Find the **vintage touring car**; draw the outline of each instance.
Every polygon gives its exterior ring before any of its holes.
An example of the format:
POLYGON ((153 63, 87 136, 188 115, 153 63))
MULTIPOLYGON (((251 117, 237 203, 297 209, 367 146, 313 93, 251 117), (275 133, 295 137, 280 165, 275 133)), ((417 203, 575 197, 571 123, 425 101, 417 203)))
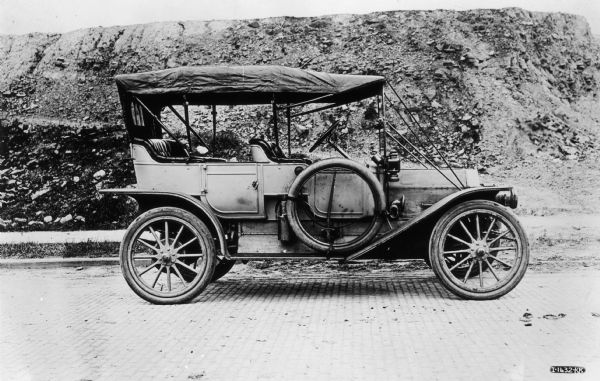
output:
POLYGON ((393 87, 381 76, 332 74, 279 66, 187 67, 116 76, 137 182, 132 188, 106 189, 103 193, 128 195, 136 200, 140 213, 127 230, 120 248, 120 262, 125 279, 134 292, 147 301, 159 304, 184 303, 199 295, 209 283, 226 274, 236 261, 275 259, 302 259, 351 261, 376 258, 385 259, 421 258, 426 260, 443 285, 458 296, 469 299, 490 299, 500 297, 514 288, 523 277, 527 267, 529 254, 526 234, 510 208, 517 207, 517 198, 510 186, 481 186, 476 170, 451 167, 393 87), (337 151, 337 156, 313 161, 292 154, 290 125, 293 118, 367 99, 373 99, 377 115, 373 130, 378 147, 369 160, 362 163, 351 159, 334 137, 344 125, 335 122, 315 140, 309 152, 322 145, 337 151), (217 106, 237 106, 262 105, 273 111, 269 124, 273 142, 257 137, 249 140, 250 160, 233 161, 211 156, 211 141, 207 145, 192 125, 190 106, 212 109, 212 144, 216 139, 217 106), (163 115, 164 111, 183 126, 185 133, 178 135, 163 115), (401 168, 400 158, 406 156, 423 168, 401 168), (401 132, 393 122, 402 121, 408 130, 401 132), (287 132, 287 141, 279 139, 280 131, 287 132), (287 143, 287 156, 280 144, 287 143), (432 147, 426 155, 425 143, 432 147), (385 114, 393 111, 394 118, 385 114))

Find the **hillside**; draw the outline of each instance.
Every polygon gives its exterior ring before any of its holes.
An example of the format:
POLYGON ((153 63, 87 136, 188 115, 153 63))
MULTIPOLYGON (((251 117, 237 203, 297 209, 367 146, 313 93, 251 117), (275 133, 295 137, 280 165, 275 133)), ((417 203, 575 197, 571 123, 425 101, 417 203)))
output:
MULTIPOLYGON (((595 212, 600 205, 598 150, 600 111, 598 94, 600 79, 600 47, 582 16, 541 13, 512 8, 499 10, 445 11, 405 11, 306 18, 278 18, 232 21, 192 21, 84 29, 62 34, 35 34, 0 37, 0 107, 4 124, 9 126, 9 153, 0 166, 0 228, 15 229, 96 228, 123 225, 131 212, 122 213, 124 201, 102 199, 95 190, 104 186, 118 186, 133 182, 128 164, 120 159, 127 155, 113 75, 185 65, 276 64, 331 72, 384 75, 401 95, 455 165, 478 165, 485 179, 515 184, 522 196, 522 213, 595 212)), ((331 117, 346 119, 348 128, 338 137, 355 152, 367 152, 364 105, 336 112, 331 117)), ((220 129, 231 129, 241 141, 256 132, 262 112, 242 109, 220 119, 220 129)), ((324 119, 303 119, 294 125, 294 142, 306 147, 326 125, 324 119)))

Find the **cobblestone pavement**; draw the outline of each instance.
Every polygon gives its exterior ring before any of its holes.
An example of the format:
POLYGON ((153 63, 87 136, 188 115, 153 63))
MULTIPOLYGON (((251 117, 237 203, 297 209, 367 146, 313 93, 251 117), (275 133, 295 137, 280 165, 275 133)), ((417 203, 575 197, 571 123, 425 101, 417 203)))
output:
POLYGON ((191 304, 175 306, 154 306, 143 301, 128 289, 116 266, 89 269, 17 270, 0 270, 0 380, 148 380, 152 379, 199 380, 295 380, 299 379, 358 380, 426 379, 455 380, 483 379, 492 380, 600 380, 600 271, 542 274, 530 272, 513 292, 498 300, 481 302, 461 300, 446 292, 428 270, 405 274, 326 276, 315 273, 288 275, 282 278, 230 275, 211 285, 199 299, 191 304), (587 368, 583 375, 550 374, 551 365, 577 365, 587 368), (520 319, 526 311, 533 315, 529 325, 520 319))

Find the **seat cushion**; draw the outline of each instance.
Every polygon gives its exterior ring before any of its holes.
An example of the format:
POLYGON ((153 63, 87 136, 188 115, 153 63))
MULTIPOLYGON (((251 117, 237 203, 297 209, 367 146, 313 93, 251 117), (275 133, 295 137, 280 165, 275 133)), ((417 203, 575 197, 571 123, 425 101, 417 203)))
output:
POLYGON ((176 141, 169 139, 148 139, 147 141, 157 154, 161 156, 168 157, 188 157, 189 155, 186 149, 181 144, 176 141))
POLYGON ((250 145, 256 145, 260 147, 264 152, 267 158, 271 161, 277 163, 304 163, 309 164, 312 162, 308 159, 296 158, 287 158, 284 154, 280 147, 274 144, 270 144, 263 139, 257 138, 252 138, 249 142, 250 145))

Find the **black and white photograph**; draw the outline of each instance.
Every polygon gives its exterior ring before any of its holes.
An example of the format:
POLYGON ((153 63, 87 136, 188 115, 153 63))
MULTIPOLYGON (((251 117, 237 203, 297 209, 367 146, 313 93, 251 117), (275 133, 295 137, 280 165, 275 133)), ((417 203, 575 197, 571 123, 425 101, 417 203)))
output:
POLYGON ((307 0, 196 0, 0 0, 0 380, 244 380, 600 380, 600 3, 596 1, 355 0, 339 1, 307 0))

